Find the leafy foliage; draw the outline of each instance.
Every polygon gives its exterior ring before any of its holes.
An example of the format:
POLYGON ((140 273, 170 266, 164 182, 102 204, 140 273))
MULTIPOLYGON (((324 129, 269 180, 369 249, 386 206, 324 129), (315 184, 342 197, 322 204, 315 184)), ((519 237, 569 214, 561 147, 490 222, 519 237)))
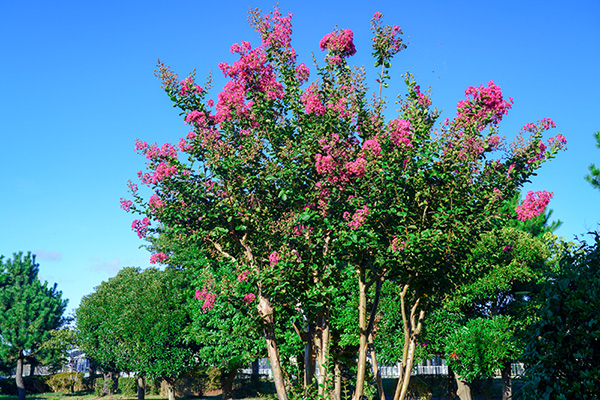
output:
MULTIPOLYGON (((590 173, 586 176, 586 180, 592 184, 595 188, 600 189, 600 170, 595 164, 591 164, 589 167, 590 173)), ((594 136, 597 142, 596 146, 600 148, 600 132, 595 132, 594 136)))
POLYGON ((600 391, 597 383, 600 379, 600 320, 597 313, 600 308, 600 297, 597 292, 600 282, 600 235, 595 232, 593 244, 583 243, 579 249, 563 258, 559 272, 552 275, 542 294, 543 301, 539 319, 533 325, 530 333, 524 359, 528 364, 526 393, 530 399, 597 399, 600 395, 600 391))

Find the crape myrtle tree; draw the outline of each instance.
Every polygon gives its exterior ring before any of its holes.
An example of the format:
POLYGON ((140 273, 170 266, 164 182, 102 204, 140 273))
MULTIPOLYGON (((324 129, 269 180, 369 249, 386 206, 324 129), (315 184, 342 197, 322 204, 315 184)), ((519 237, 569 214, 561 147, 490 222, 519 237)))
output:
POLYGON ((23 379, 23 367, 25 358, 35 356, 42 348, 44 342, 50 339, 51 331, 60 327, 63 322, 63 315, 68 301, 62 299, 62 292, 57 290, 56 284, 49 286, 47 282, 40 282, 38 277, 39 267, 31 253, 15 253, 12 260, 0 257, 0 359, 13 365, 16 363, 16 383, 19 400, 23 400, 25 396, 25 387, 23 379))
MULTIPOLYGON (((521 140, 510 146, 497 134, 497 125, 512 106, 494 83, 467 89, 465 99, 458 104, 456 118, 437 124, 438 112, 410 74, 406 74, 407 95, 400 97, 399 116, 388 120, 384 114, 386 103, 380 92, 387 84, 391 58, 404 48, 399 27, 383 25, 379 12, 372 19, 374 65, 381 68, 378 92, 369 101, 362 68, 350 68, 347 59, 356 53, 351 29, 335 30, 321 39, 320 46, 327 54, 323 63, 314 65, 316 79, 307 85, 310 74, 291 46, 291 14, 285 17, 276 10, 267 16, 252 11, 249 19, 261 36, 261 45, 253 49, 248 41, 233 45, 230 50, 240 58, 232 64, 219 64, 228 81, 215 102, 206 96, 208 88, 196 85, 193 74, 181 81, 170 69, 160 62, 158 73, 165 89, 192 130, 176 144, 148 144, 139 140, 135 147, 148 159, 147 170, 138 173, 142 183, 154 190, 149 200, 145 200, 133 182, 129 186, 134 200, 122 200, 122 208, 144 215, 131 226, 142 237, 158 228, 163 235, 182 235, 206 249, 215 261, 228 261, 238 275, 246 273, 253 278, 257 307, 279 399, 288 399, 275 328, 280 323, 273 307, 286 305, 305 318, 308 334, 303 337, 313 343, 319 372, 319 395, 330 395, 326 381, 332 377, 327 361, 332 343, 331 326, 333 293, 349 270, 354 275, 358 310, 354 328, 359 337, 357 373, 354 396, 358 400, 363 394, 368 344, 376 318, 381 284, 389 278, 404 288, 399 293, 405 336, 401 365, 403 370, 394 398, 405 398, 424 311, 420 308, 431 294, 451 289, 465 276, 461 262, 481 233, 493 227, 503 198, 511 197, 539 166, 565 145, 562 134, 543 143, 543 132, 555 125, 549 118, 523 127, 521 140)), ((522 207, 534 213, 545 206, 546 197, 535 192, 522 207)))
POLYGON ((77 311, 78 329, 85 350, 106 370, 134 372, 138 377, 138 398, 143 400, 145 393, 145 378, 160 379, 167 381, 169 399, 174 400, 174 385, 178 377, 187 372, 196 365, 196 348, 185 336, 184 329, 191 322, 185 306, 191 291, 189 285, 182 272, 170 269, 163 271, 153 268, 142 270, 129 267, 123 269, 114 277, 98 286, 95 292, 85 297, 77 311))

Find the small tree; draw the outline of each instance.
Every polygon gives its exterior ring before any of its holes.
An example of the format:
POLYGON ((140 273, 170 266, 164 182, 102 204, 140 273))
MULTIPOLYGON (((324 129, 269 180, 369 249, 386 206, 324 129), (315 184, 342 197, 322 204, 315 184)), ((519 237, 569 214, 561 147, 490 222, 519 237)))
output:
MULTIPOLYGON (((191 369, 196 363, 194 346, 185 338, 184 329, 190 322, 185 306, 188 296, 189 286, 180 271, 170 270, 162 271, 152 268, 141 271, 139 268, 124 268, 113 278, 101 284, 94 293, 88 296, 77 311, 78 321, 78 328, 82 337, 91 339, 86 343, 95 343, 97 347, 86 347, 95 359, 113 363, 117 370, 135 372, 141 378, 149 377, 166 380, 169 387, 169 399, 174 400, 173 385, 179 376, 191 369), (88 320, 88 316, 95 314, 108 315, 97 325, 88 320), (111 346, 106 347, 97 344, 104 341, 112 342, 111 346), (101 293, 95 305, 95 293, 101 293), (110 299, 110 304, 105 303, 105 299, 110 299), (101 352, 111 352, 105 356, 101 352)), ((138 398, 144 398, 144 381, 139 380, 138 398)))
MULTIPOLYGON (((589 167, 590 173, 586 176, 586 180, 592 184, 595 188, 600 189, 600 170, 596 165, 592 163, 589 167)), ((600 131, 594 134, 597 143, 596 146, 600 148, 600 131)))
POLYGON ((62 299, 62 292, 57 290, 56 285, 48 286, 47 282, 41 283, 38 277, 39 265, 35 263, 35 257, 28 253, 24 256, 20 253, 15 253, 12 260, 5 260, 0 255, 0 339, 0 359, 16 363, 16 382, 19 400, 23 400, 25 396, 25 387, 23 379, 23 368, 25 357, 34 355, 39 352, 44 342, 50 338, 50 332, 62 325, 64 312, 68 301, 62 299))

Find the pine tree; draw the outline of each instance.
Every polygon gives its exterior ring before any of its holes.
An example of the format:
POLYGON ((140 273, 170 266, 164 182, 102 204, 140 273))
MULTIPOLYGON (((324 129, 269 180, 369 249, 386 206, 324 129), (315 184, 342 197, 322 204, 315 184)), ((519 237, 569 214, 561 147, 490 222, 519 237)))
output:
POLYGON ((25 256, 21 253, 15 253, 12 260, 5 260, 0 255, 0 359, 7 362, 16 363, 16 382, 19 400, 23 400, 25 396, 25 388, 23 380, 23 367, 25 356, 31 357, 39 351, 42 343, 50 337, 50 331, 59 327, 62 323, 67 301, 62 299, 62 292, 57 290, 56 285, 49 286, 47 282, 42 282, 38 279, 39 265, 35 263, 35 257, 29 253, 25 256))

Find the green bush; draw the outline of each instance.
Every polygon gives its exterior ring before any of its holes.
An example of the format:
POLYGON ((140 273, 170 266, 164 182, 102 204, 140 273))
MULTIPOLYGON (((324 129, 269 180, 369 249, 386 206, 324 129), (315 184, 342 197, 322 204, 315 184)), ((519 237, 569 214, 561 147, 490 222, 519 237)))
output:
POLYGON ((17 391, 16 384, 14 379, 0 379, 0 394, 5 395, 16 395, 17 391))
POLYGON ((137 388, 138 386, 136 377, 120 377, 118 380, 118 390, 122 395, 127 396, 133 396, 137 394, 137 388))
POLYGON ((72 393, 77 392, 84 391, 86 388, 83 382, 83 373, 74 373, 64 372, 47 376, 45 379, 45 383, 53 393, 60 392, 68 392, 72 393))

